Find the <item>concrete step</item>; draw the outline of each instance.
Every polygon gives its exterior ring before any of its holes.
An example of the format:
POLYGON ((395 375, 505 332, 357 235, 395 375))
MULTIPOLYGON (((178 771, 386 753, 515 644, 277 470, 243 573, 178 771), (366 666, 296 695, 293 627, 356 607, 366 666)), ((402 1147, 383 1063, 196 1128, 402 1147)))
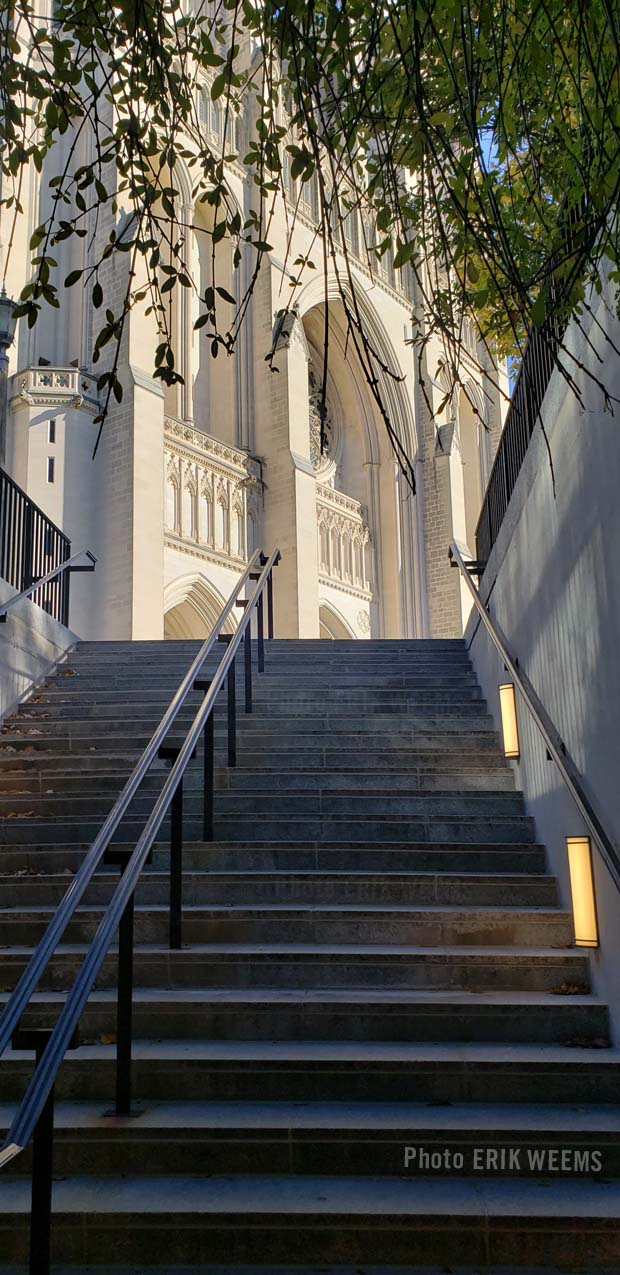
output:
MULTIPOLYGON (((255 904, 251 887, 247 889, 248 903, 215 907, 196 905, 183 907, 183 939, 188 944, 223 943, 378 943, 412 944, 431 948, 449 945, 544 947, 565 948, 574 944, 571 913, 551 909, 508 907, 461 908, 373 906, 338 902, 329 906, 311 903, 295 907, 276 903, 255 904)), ((0 912, 0 931, 10 945, 35 946, 54 913, 54 908, 3 908, 0 912)), ((168 936, 169 907, 164 903, 135 908, 135 938, 138 943, 166 943, 168 936)), ((104 909, 79 907, 64 936, 67 943, 91 942, 104 909)))
MULTIPOLYGON (((133 1012, 134 1033, 145 1038, 244 1041, 270 1040, 331 1041, 472 1041, 559 1043, 573 1041, 583 1043, 608 1040, 608 1008, 593 995, 556 995, 551 992, 505 991, 468 992, 393 989, 213 988, 135 988, 133 1012)), ((93 991, 81 1018, 82 1038, 95 1040, 116 1030, 116 990, 108 988, 93 991)), ((63 993, 51 990, 34 993, 25 1022, 44 1026, 54 1021, 64 1000, 63 993)), ((8 999, 7 993, 0 993, 0 1006, 8 999)))
MULTIPOLYGON (((289 783, 261 781, 247 789, 244 784, 233 792, 223 788, 216 795, 217 818, 259 816, 278 819, 293 815, 300 818, 363 818, 378 819, 382 816, 393 817, 486 819, 490 822, 514 817, 526 819, 522 794, 512 791, 440 792, 411 794, 406 787, 394 793, 391 783, 383 776, 380 787, 370 792, 356 788, 348 789, 345 776, 335 774, 333 784, 301 783, 296 775, 289 783)), ((81 793, 29 794, 10 793, 0 799, 0 818, 22 817, 80 819, 87 816, 104 818, 113 804, 115 792, 98 796, 90 785, 86 793, 83 785, 81 793)), ((141 787, 130 809, 135 816, 149 813, 165 780, 165 775, 145 793, 141 787)), ((203 812, 203 793, 192 786, 185 794, 184 809, 188 816, 203 812)), ((533 831, 529 818, 526 826, 533 831)))
MULTIPOLYGON (((55 1256, 60 1263, 91 1263, 103 1269, 111 1258, 117 1263, 251 1263, 326 1264, 406 1264, 414 1253, 417 1264, 463 1266, 519 1265, 524 1271, 524 1254, 535 1240, 538 1249, 544 1241, 545 1262, 575 1271, 581 1266, 590 1273, 604 1266, 620 1245, 620 1183, 614 1182, 531 1179, 516 1184, 512 1179, 419 1178, 407 1180, 355 1176, 236 1175, 228 1176, 128 1176, 121 1180, 105 1177, 69 1176, 54 1184, 55 1256)), ((25 1178, 6 1176, 0 1185, 1 1221, 0 1241, 8 1263, 25 1260, 30 1189, 25 1178)))
MULTIPOLYGON (((294 845, 294 837, 302 844, 323 844, 340 843, 344 846, 424 842, 467 843, 498 845, 502 843, 528 845, 533 841, 533 822, 525 816, 486 819, 482 814, 464 818, 434 815, 427 817, 361 817, 354 820, 346 816, 331 815, 293 818, 287 814, 279 819, 265 815, 258 819, 252 812, 241 818, 220 816, 216 803, 214 825, 215 840, 250 843, 257 841, 294 845)), ((40 846, 47 844, 69 845, 73 842, 92 842, 99 831, 103 815, 88 820, 83 816, 37 816, 34 807, 29 804, 19 816, 5 818, 0 825, 0 844, 40 846)), ((202 808, 198 797, 193 811, 191 794, 185 803, 183 832, 188 841, 198 840, 202 831, 202 808)), ((123 821, 112 838, 114 842, 136 842, 144 826, 145 816, 134 816, 132 812, 123 821)), ((167 835, 168 821, 163 821, 162 834, 167 835)), ((112 807, 111 798, 103 814, 112 807)))
MULTIPOLYGON (((275 768, 271 771, 246 767, 216 768, 214 780, 217 791, 261 792, 309 791, 313 793, 332 791, 359 792, 388 791, 425 795, 448 792, 452 795, 474 792, 515 792, 513 772, 498 768, 494 770, 466 769, 437 771, 429 768, 372 771, 363 769, 334 771, 327 767, 312 770, 310 761, 308 770, 298 769, 283 773, 275 768)), ((8 802, 12 796, 67 797, 84 793, 84 775, 64 770, 38 771, 4 771, 0 764, 0 800, 8 802)), ((97 800, 109 794, 114 798, 120 793, 133 767, 129 766, 123 773, 98 769, 89 780, 89 790, 97 800)), ((196 764, 186 771, 184 778, 184 792, 202 792, 204 784, 202 758, 198 757, 196 764)), ((141 793, 160 792, 169 769, 162 763, 146 775, 140 789, 141 793)))
MULTIPOLYGON (((313 674, 295 673, 288 676, 273 670, 264 675, 253 674, 253 695, 258 703, 268 703, 277 697, 312 702, 324 700, 327 695, 342 699, 350 697, 397 696, 417 691, 435 691, 445 694, 450 691, 463 689, 481 691, 472 668, 440 670, 391 671, 355 670, 351 672, 335 667, 331 672, 320 670, 313 674)), ((98 703, 117 702, 126 696, 133 702, 167 702, 174 694, 179 684, 177 670, 161 670, 153 671, 124 671, 111 678, 96 672, 51 680, 36 688, 33 698, 36 703, 57 705, 90 697, 98 703)), ((242 659, 235 666, 237 683, 240 688, 244 683, 244 664, 242 659)), ((191 695, 194 700, 201 692, 192 690, 191 695)), ((207 670, 208 676, 216 672, 214 667, 207 670)))
MULTIPOLYGON (((132 1118, 114 1118, 102 1103, 59 1103, 55 1111, 55 1174, 197 1174, 325 1174, 414 1178, 459 1176, 479 1180, 548 1178, 607 1180, 620 1178, 620 1107, 604 1105, 451 1104, 443 1108, 419 1103, 231 1102, 189 1100, 142 1104, 137 1094, 132 1118)), ((5 1137, 16 1107, 4 1102, 0 1106, 0 1131, 5 1137)), ((16 1161, 13 1172, 30 1173, 32 1160, 29 1150, 16 1161)))
MULTIPOLYGON (((406 870, 412 863, 412 852, 385 851, 386 868, 380 868, 381 851, 366 852, 376 870, 364 869, 361 850, 352 855, 354 866, 343 868, 343 851, 260 851, 252 855, 242 850, 243 868, 236 850, 214 847, 210 868, 208 852, 201 847, 192 858, 202 866, 195 870, 186 867, 183 880, 183 896, 185 905, 264 903, 307 904, 360 904, 462 906, 468 909, 483 906, 556 907, 558 895, 556 879, 543 874, 544 861, 538 874, 514 872, 516 851, 509 853, 511 871, 494 874, 463 871, 406 870)), ((82 855, 65 849, 49 852, 57 871, 45 873, 42 852, 31 852, 32 867, 22 865, 20 850, 10 851, 16 869, 12 876, 0 876, 0 887, 6 907, 54 906, 61 902, 82 855)), ((146 905, 165 903, 169 895, 168 851, 154 851, 154 861, 160 870, 146 868, 136 888, 137 901, 146 905)), ((87 891, 86 904, 93 905, 107 902, 118 879, 116 870, 97 873, 87 891)), ((442 851, 436 855, 441 866, 442 851)), ((186 864, 191 852, 185 851, 186 864)))
MULTIPOLYGON (((275 846, 272 841, 257 841, 253 844, 231 841, 186 842, 184 846, 184 870, 255 872, 260 871, 295 872, 416 872, 431 877, 436 873, 472 873, 476 878, 483 873, 498 873, 512 877, 517 873, 536 876, 542 890, 545 879, 545 850, 539 845, 521 845, 508 841, 494 844, 417 841, 371 845, 367 843, 320 843, 316 841, 290 841, 275 846)), ((1 859, 5 872, 74 872, 89 846, 88 841, 40 841, 36 843, 10 842, 2 846, 1 859)), ((163 869, 171 861, 167 843, 158 843, 162 849, 154 848, 153 865, 163 869)), ((125 822, 121 826, 115 844, 133 847, 135 841, 124 840, 125 822)))
MULTIPOLYGON (((441 991, 521 991, 584 995, 590 988, 588 957, 577 949, 480 947, 416 947, 411 944, 278 942, 255 944, 249 942, 196 944, 172 952, 167 945, 143 944, 134 946, 134 981, 142 989, 263 989, 357 989, 441 991)), ((71 986, 88 947, 63 942, 56 950, 41 979, 40 987, 63 990, 71 986)), ((13 988, 34 950, 16 944, 0 951, 0 985, 13 988)), ((111 948, 95 984, 101 988, 117 987, 117 955, 111 948)))
MULTIPOLYGON (((611 1047, 532 1043, 460 1043, 456 1042, 408 1043, 333 1041, 216 1041, 205 1038, 193 1040, 133 1040, 132 1067, 133 1088, 140 1102, 168 1102, 176 1093, 189 1100, 244 1103, 249 1101, 330 1102, 408 1102, 438 1104, 447 1116, 452 1103, 531 1103, 535 1119, 540 1103, 596 1103, 617 1106, 620 1089, 620 1051, 611 1047)), ((67 1055, 57 1080, 57 1093, 61 1099, 97 1101, 109 1107, 114 1091, 116 1056, 115 1043, 86 1043, 67 1055)), ((3 1098, 12 1102, 20 1100, 32 1072, 32 1054, 8 1050, 2 1061, 3 1098)))
MULTIPOLYGON (((249 756, 269 743, 268 757, 285 749, 289 755, 306 756, 317 751, 327 758, 334 752, 373 759, 377 752, 388 757, 394 754, 422 755, 429 749, 453 757, 471 755, 477 759, 486 755, 497 760, 499 745, 497 733, 487 728, 470 732, 462 728, 452 729, 450 723, 427 729, 391 730, 389 734, 369 733, 331 730, 327 733, 314 731, 283 737, 281 732, 268 739, 266 730, 255 738, 250 732, 251 718, 238 717, 238 736, 249 756)), ((111 751, 120 755, 135 754, 142 750, 151 737, 153 730, 128 731, 107 729, 99 733, 94 723, 90 735, 81 731, 60 735, 49 729, 44 732, 40 726, 19 729, 7 727, 3 736, 0 730, 0 756, 13 758, 22 754, 37 757, 42 753, 72 758, 77 750, 81 756, 96 752, 109 756, 111 751)), ((218 718, 216 722, 216 740, 225 741, 225 735, 218 718)))

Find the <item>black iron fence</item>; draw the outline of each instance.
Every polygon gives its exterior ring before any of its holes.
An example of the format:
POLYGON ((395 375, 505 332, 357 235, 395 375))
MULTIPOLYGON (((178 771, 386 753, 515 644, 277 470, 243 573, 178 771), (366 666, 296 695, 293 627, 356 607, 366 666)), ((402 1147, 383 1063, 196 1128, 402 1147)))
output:
MULTIPOLYGON (((495 457, 476 530, 476 559, 481 565, 487 562, 501 526, 536 423, 556 361, 557 353, 568 324, 568 316, 554 317, 553 313, 541 326, 530 330, 497 452, 495 457)), ((598 232, 596 222, 587 221, 585 205, 581 203, 559 213, 564 243, 552 261, 550 274, 545 290, 552 312, 571 279, 580 274, 584 259, 592 248, 598 232)))
POLYGON ((481 563, 487 562, 505 516, 509 501, 524 459, 556 361, 556 353, 566 328, 566 320, 550 319, 539 328, 533 329, 529 335, 489 480, 476 530, 476 559, 481 563))
MULTIPOLYGON (((20 592, 30 587, 34 582, 55 569, 70 558, 70 541, 48 517, 4 471, 0 469, 0 576, 20 592)), ((45 584, 31 594, 31 600, 64 625, 68 625, 70 571, 65 571, 56 579, 45 584)))

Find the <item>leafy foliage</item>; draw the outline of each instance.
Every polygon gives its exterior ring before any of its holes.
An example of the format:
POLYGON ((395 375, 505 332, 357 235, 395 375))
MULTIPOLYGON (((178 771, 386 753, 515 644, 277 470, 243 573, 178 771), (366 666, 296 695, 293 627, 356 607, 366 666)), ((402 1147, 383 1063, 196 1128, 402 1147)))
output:
MULTIPOLYGON (((155 317, 159 334, 154 373, 169 385, 180 380, 171 326, 171 296, 179 288, 197 289, 187 250, 187 203, 178 178, 181 164, 192 176, 190 207, 203 202, 210 212, 214 283, 201 297, 200 327, 213 355, 233 352, 266 253, 273 213, 287 183, 298 183, 297 213, 310 184, 316 196, 316 263, 310 253, 290 264, 292 307, 305 270, 335 270, 350 334, 404 469, 409 467, 377 387, 380 359, 362 322, 346 227, 352 213, 360 218, 363 254, 371 267, 392 254, 394 270, 408 273, 414 305, 413 343, 421 359, 433 335, 442 339, 442 368, 452 386, 458 382, 465 323, 476 323, 482 355, 517 356, 529 325, 560 332, 568 316, 587 312, 590 285, 600 290, 602 269, 617 283, 620 255, 617 207, 620 184, 620 12, 612 0, 394 0, 375 6, 364 0, 256 0, 198 0, 189 8, 178 0, 55 1, 53 20, 43 20, 27 0, 4 1, 0 78, 3 223, 8 224, 6 263, 14 248, 28 164, 43 176, 42 220, 31 238, 32 272, 20 298, 21 313, 32 326, 44 304, 56 308, 61 287, 87 286, 102 317, 92 357, 101 364, 102 422, 113 396, 120 401, 119 361, 128 313, 138 304, 155 317), (235 269, 249 255, 251 267, 236 297, 216 282, 216 247, 223 238, 231 242, 235 269), (231 194, 230 173, 237 156, 251 173, 252 207, 243 216, 231 194), (70 238, 86 240, 85 263, 60 280, 55 249, 70 238), (123 262, 126 287, 121 306, 103 310, 110 265, 123 262), (218 136, 205 125, 205 102, 217 109, 218 136)), ((556 356, 566 379, 574 384, 573 358, 561 345, 556 356)))

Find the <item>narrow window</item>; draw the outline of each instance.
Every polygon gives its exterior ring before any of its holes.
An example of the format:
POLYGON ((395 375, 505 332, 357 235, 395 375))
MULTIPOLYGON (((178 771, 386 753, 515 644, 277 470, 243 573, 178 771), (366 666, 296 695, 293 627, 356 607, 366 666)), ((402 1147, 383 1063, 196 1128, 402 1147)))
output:
POLYGON ((48 424, 48 443, 55 444, 56 440, 56 419, 51 419, 48 424))
POLYGON ((53 457, 47 457, 47 479, 48 483, 54 483, 54 478, 55 462, 53 457))

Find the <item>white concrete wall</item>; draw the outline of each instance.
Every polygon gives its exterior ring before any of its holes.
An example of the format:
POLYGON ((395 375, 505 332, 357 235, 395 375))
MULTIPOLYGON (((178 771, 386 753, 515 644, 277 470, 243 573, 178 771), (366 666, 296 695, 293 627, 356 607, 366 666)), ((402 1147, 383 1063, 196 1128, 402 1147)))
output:
MULTIPOLYGON (((543 413, 555 479, 555 492, 547 447, 539 424, 536 428, 503 525, 482 580, 482 594, 507 637, 509 648, 530 679, 582 775, 586 791, 615 846, 620 843, 620 615, 620 408, 606 412, 601 391, 581 373, 582 404, 556 371, 545 398, 543 413)), ((559 878, 563 902, 571 906, 565 838, 586 830, 524 707, 520 706, 521 761, 516 766, 516 777, 536 822, 538 839, 547 845, 550 868, 559 878)), ((601 946, 591 959, 595 985, 612 1006, 615 1038, 620 1040, 620 895, 593 846, 601 946)), ((620 324, 610 316, 609 296, 594 300, 588 336, 603 360, 601 364, 574 327, 569 334, 570 347, 616 399, 620 399, 620 362, 608 340, 620 343, 620 324)), ((471 657, 499 727, 498 685, 508 678, 483 628, 471 617, 467 631, 471 657)))
MULTIPOLYGON (((45 611, 26 598, 8 615, 6 621, 0 625, 0 721, 9 714, 19 701, 29 693, 31 687, 45 678, 66 653, 78 640, 75 634, 48 615, 45 611)), ((15 595, 15 588, 0 577, 0 604, 15 595)))

